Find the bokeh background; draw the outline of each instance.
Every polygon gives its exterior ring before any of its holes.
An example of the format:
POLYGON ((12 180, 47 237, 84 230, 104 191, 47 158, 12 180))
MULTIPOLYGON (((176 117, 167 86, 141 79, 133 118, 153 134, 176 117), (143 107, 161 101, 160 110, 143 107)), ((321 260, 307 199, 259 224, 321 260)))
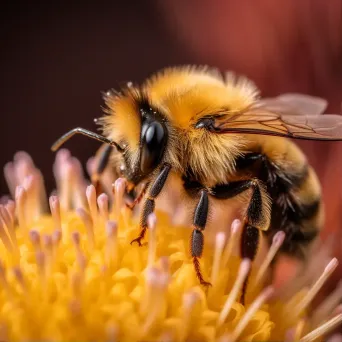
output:
MULTIPOLYGON (((52 171, 53 154, 50 150, 51 143, 63 133, 77 125, 90 129, 96 129, 93 119, 101 115, 101 92, 131 80, 139 82, 156 70, 166 66, 182 64, 209 64, 223 70, 231 69, 244 74, 256 81, 265 96, 273 96, 286 91, 295 91, 324 97, 330 102, 328 112, 341 113, 342 91, 342 0, 336 0, 245 0, 173 0, 117 1, 106 2, 96 1, 79 4, 75 2, 41 2, 7 1, 0 12, 0 76, 0 111, 1 115, 0 132, 0 166, 10 161, 17 150, 27 150, 44 173, 48 190, 52 190, 54 185, 52 171)), ((303 142, 302 146, 321 179, 326 207, 326 227, 321 237, 326 238, 335 234, 335 250, 342 260, 341 246, 342 214, 342 143, 331 143, 303 142)), ((78 136, 68 143, 67 147, 84 162, 91 156, 99 145, 95 142, 78 136)), ((0 194, 9 192, 1 176, 0 194)), ((331 286, 341 277, 342 268, 335 275, 331 286)))

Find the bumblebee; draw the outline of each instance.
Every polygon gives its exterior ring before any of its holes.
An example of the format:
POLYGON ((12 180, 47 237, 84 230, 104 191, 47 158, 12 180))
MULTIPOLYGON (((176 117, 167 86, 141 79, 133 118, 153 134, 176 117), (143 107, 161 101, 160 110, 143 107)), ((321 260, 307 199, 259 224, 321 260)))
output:
MULTIPOLYGON (((79 133, 103 142, 100 160, 94 180, 98 181, 102 172, 108 165, 119 170, 127 180, 127 193, 132 193, 142 183, 147 184, 133 202, 133 206, 143 198, 140 222, 140 233, 133 242, 141 244, 147 229, 147 217, 155 210, 155 203, 171 173, 181 179, 187 198, 195 200, 190 241, 192 259, 197 276, 201 284, 210 285, 203 278, 199 262, 203 249, 205 232, 212 198, 222 201, 244 195, 245 200, 241 246, 241 257, 254 260, 263 233, 270 242, 279 229, 287 233, 281 252, 304 259, 323 225, 324 214, 318 178, 302 152, 290 139, 333 140, 342 140, 342 115, 321 115, 328 105, 324 99, 298 94, 285 94, 272 98, 262 98, 256 85, 247 78, 230 73, 223 75, 209 67, 188 67, 167 68, 151 76, 141 85, 128 84, 120 92, 110 91, 105 94, 105 115, 99 120, 103 130, 103 136, 78 127, 63 136, 51 147, 55 151, 73 135, 79 133)), ((243 303, 247 279, 241 299, 243 303)))

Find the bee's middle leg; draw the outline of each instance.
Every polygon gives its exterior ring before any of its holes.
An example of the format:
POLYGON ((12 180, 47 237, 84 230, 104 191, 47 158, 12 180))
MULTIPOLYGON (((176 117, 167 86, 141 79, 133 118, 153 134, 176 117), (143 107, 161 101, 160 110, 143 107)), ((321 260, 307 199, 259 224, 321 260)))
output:
POLYGON ((195 269, 196 275, 202 285, 206 286, 210 286, 211 284, 205 281, 202 275, 200 266, 199 259, 202 255, 204 243, 204 239, 203 230, 205 229, 208 215, 209 203, 208 193, 206 189, 202 189, 200 199, 195 210, 193 221, 193 229, 191 237, 190 245, 191 255, 193 259, 193 264, 195 269))
POLYGON ((164 186, 166 182, 168 176, 171 169, 171 165, 165 164, 161 169, 158 175, 153 182, 151 187, 149 189, 147 197, 143 205, 140 220, 140 226, 141 230, 139 236, 135 239, 131 241, 131 244, 136 241, 141 247, 142 245, 141 241, 144 239, 148 225, 148 216, 154 212, 155 206, 155 200, 160 193, 164 186))

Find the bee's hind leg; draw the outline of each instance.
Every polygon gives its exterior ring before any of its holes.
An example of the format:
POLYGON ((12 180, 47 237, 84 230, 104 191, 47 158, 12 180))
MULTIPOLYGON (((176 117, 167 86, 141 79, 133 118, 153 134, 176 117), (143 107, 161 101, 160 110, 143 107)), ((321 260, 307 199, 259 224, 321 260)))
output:
MULTIPOLYGON (((248 185, 252 189, 252 193, 243 222, 243 227, 241 239, 241 257, 250 259, 252 261, 254 260, 257 253, 260 241, 260 228, 264 228, 265 225, 268 226, 269 216, 268 210, 269 210, 267 203, 268 197, 263 195, 264 190, 257 179, 250 180, 248 185)), ((248 283, 249 273, 244 282, 241 295, 240 302, 244 305, 245 297, 248 283)))
MULTIPOLYGON (((253 179, 237 181, 222 185, 213 188, 213 196, 220 199, 225 199, 232 198, 248 190, 251 190, 251 195, 246 212, 244 217, 240 249, 241 258, 246 258, 252 261, 255 259, 259 245, 260 239, 260 230, 265 230, 268 228, 270 220, 270 199, 260 180, 253 178, 253 179)), ((240 302, 244 304, 249 277, 249 273, 244 282, 240 302)))
POLYGON ((162 168, 149 189, 148 194, 143 206, 141 214, 140 223, 141 230, 139 236, 135 239, 130 242, 132 243, 137 242, 139 246, 143 246, 141 242, 145 236, 148 225, 147 223, 149 215, 154 212, 155 206, 155 198, 159 195, 165 184, 171 168, 170 164, 165 164, 162 168))

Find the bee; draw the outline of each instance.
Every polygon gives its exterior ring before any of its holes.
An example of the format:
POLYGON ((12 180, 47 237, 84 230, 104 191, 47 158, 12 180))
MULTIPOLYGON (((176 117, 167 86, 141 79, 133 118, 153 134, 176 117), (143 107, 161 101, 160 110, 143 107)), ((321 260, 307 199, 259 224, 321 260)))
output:
MULTIPOLYGON (((127 193, 131 194, 141 183, 146 184, 133 202, 132 207, 144 198, 140 215, 140 233, 134 241, 140 245, 148 228, 147 218, 155 210, 155 202, 166 184, 171 173, 179 178, 188 199, 195 201, 192 219, 192 231, 190 239, 191 255, 196 274, 201 284, 210 285, 202 276, 199 260, 202 254, 204 243, 204 235, 212 198, 221 201, 244 196, 245 200, 240 251, 242 258, 255 259, 261 236, 265 236, 270 242, 277 231, 282 230, 287 234, 280 252, 304 259, 323 226, 324 210, 321 200, 320 184, 313 169, 293 139, 300 139, 330 141, 342 140, 342 115, 321 115, 327 107, 326 100, 301 94, 285 94, 272 98, 262 98, 256 85, 246 77, 229 72, 224 75, 208 67, 185 66, 165 69, 154 74, 140 85, 130 83, 118 92, 112 90, 104 95, 105 115, 98 121, 102 127, 103 136, 81 128, 75 128, 60 138, 51 149, 55 151, 73 135, 79 133, 103 142, 99 164, 94 178, 96 182, 108 164, 119 171, 127 180, 127 193)), ((240 301, 244 302, 247 280, 240 301)))

